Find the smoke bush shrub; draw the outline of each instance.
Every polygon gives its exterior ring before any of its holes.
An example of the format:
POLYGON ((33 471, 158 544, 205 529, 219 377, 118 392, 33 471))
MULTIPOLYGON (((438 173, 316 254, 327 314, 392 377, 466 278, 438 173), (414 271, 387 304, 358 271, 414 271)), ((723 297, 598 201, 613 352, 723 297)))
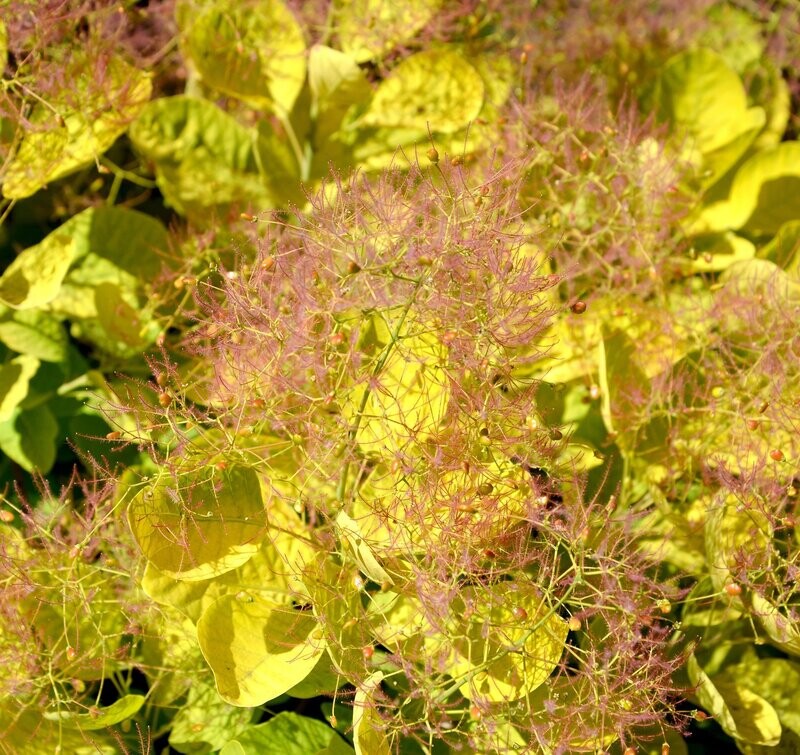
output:
POLYGON ((10 455, 2 480, 46 471, 66 458, 55 446, 68 431, 80 452, 108 432, 110 462, 85 460, 97 482, 67 485, 58 497, 43 483, 0 511, 0 634, 2 743, 11 752, 67 751, 298 752, 308 753, 686 752, 685 733, 749 753, 796 751, 800 640, 797 600, 797 145, 791 141, 796 66, 786 4, 636 3, 358 3, 198 0, 147 4, 15 2, 5 26, 9 51, 3 93, 3 188, 19 254, 0 279, 2 360, 0 446, 10 455), (43 239, 21 242, 17 219, 72 217, 43 239))
MULTIPOLYGON (((556 423, 545 420, 539 380, 509 382, 514 369, 530 373, 547 354, 544 336, 555 314, 570 313, 555 291, 562 278, 551 273, 527 229, 518 199, 523 170, 509 162, 490 175, 444 164, 337 180, 312 200, 312 210, 291 224, 270 218, 249 226, 253 255, 196 289, 200 316, 183 358, 162 371, 162 408, 151 406, 148 422, 162 435, 156 454, 168 483, 162 496, 176 497, 182 524, 172 528, 139 490, 129 510, 132 526, 151 561, 169 544, 180 554, 170 573, 194 579, 238 566, 209 555, 215 535, 202 536, 204 516, 222 516, 218 526, 234 539, 233 526, 191 487, 209 479, 221 505, 230 469, 252 469, 259 477, 268 519, 248 539, 277 551, 283 563, 268 582, 208 607, 199 617, 199 640, 224 698, 238 704, 266 702, 271 692, 245 681, 245 669, 220 667, 211 635, 228 632, 222 618, 227 615, 237 644, 237 610, 241 605, 315 618, 319 634, 285 639, 304 647, 317 664, 307 683, 328 679, 317 691, 346 698, 356 689, 357 735, 393 749, 401 736, 431 747, 437 741, 481 751, 515 751, 530 742, 557 752, 600 748, 674 716, 677 699, 663 613, 676 589, 653 582, 629 535, 628 515, 615 513, 615 495, 586 496, 587 448, 571 443, 556 423)), ((145 586, 156 600, 173 600, 145 586)))

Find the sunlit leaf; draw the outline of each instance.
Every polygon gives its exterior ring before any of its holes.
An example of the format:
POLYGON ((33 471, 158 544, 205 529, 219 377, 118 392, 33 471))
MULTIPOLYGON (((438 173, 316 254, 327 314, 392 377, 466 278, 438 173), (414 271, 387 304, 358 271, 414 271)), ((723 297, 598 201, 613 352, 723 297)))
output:
POLYGON ((741 501, 731 494, 715 502, 708 512, 705 528, 706 555, 709 572, 715 588, 721 590, 732 581, 737 581, 736 564, 746 563, 751 569, 768 569, 772 553, 772 527, 768 516, 756 506, 756 501, 749 502, 741 501))
POLYGON ((357 689, 353 705, 353 742, 356 755, 391 755, 392 751, 388 737, 383 730, 381 718, 375 707, 375 692, 379 689, 383 676, 383 672, 375 672, 361 685, 357 689))
POLYGON ((183 43, 185 53, 206 83, 221 92, 243 99, 258 108, 271 108, 283 116, 289 113, 303 85, 306 71, 305 44, 301 28, 290 11, 281 0, 192 0, 179 6, 177 17, 184 36, 183 43))
POLYGON ((691 141, 689 146, 699 153, 698 160, 712 173, 711 177, 706 179, 706 184, 722 176, 744 152, 764 125, 766 117, 762 108, 749 108, 743 82, 719 55, 707 49, 701 48, 680 53, 669 60, 664 67, 659 81, 657 105, 662 118, 669 121, 679 140, 687 134, 691 141))
POLYGON ((318 622, 312 613, 267 601, 252 593, 222 596, 204 612, 198 624, 198 639, 202 652, 214 674, 218 691, 222 698, 233 705, 248 707, 260 705, 281 695, 299 683, 312 672, 325 648, 318 622))
MULTIPOLYGON (((434 132, 453 133, 465 127, 478 116, 484 101, 484 83, 477 71, 457 52, 443 49, 417 53, 402 61, 379 86, 359 123, 362 128, 390 128, 415 131, 423 136, 429 127, 434 132)), ((408 140, 404 135, 398 144, 408 140)))
POLYGON ((63 88, 63 102, 51 102, 48 107, 38 104, 29 118, 35 126, 27 130, 16 153, 6 166, 3 178, 3 193, 6 198, 19 199, 30 196, 49 183, 89 164, 101 156, 125 130, 150 98, 152 86, 149 75, 114 56, 107 62, 102 90, 91 91, 85 83, 88 78, 86 68, 95 64, 84 56, 76 55, 68 71, 64 72, 65 80, 73 82, 74 87, 63 88))
POLYGON ((361 571, 374 581, 378 583, 387 582, 391 584, 391 578, 378 561, 368 543, 361 532, 358 522, 354 520, 342 510, 336 517, 336 524, 341 535, 350 546, 361 571))
POLYGON ((800 735, 800 664, 781 658, 761 658, 754 661, 738 664, 729 668, 724 673, 725 678, 732 680, 756 692, 770 703, 776 710, 783 726, 788 728, 800 735))
POLYGON ((289 604, 306 591, 299 577, 305 564, 313 558, 305 539, 306 535, 295 512, 283 501, 272 497, 269 504, 269 521, 266 534, 257 552, 242 565, 235 569, 208 579, 189 581, 166 574, 149 562, 142 578, 142 589, 156 602, 174 607, 196 623, 204 611, 218 598, 225 594, 235 594, 241 591, 250 592, 276 603, 289 604))
POLYGON ((419 30, 423 28, 438 11, 442 0, 399 0, 389 3, 378 0, 336 0, 334 7, 334 20, 340 48, 359 64, 380 56, 402 42, 415 37, 419 30))
POLYGON ((748 593, 746 599, 753 615, 766 633, 772 643, 785 652, 796 657, 800 657, 800 623, 786 615, 785 611, 754 589, 748 593))
POLYGON ((256 473, 248 467, 234 466, 222 471, 208 470, 172 477, 164 474, 151 482, 144 482, 129 502, 128 519, 135 538, 144 555, 167 576, 187 580, 205 580, 241 566, 257 553, 266 533, 264 507, 261 491, 256 473))
POLYGON ((135 715, 145 702, 145 697, 141 695, 125 695, 107 707, 99 708, 81 713, 58 711, 54 713, 45 712, 45 718, 59 722, 63 725, 68 727, 86 731, 104 729, 110 727, 135 715))
POLYGON ((27 396, 31 379, 36 373, 40 364, 37 358, 27 355, 20 355, 0 366, 0 423, 7 422, 14 414, 20 404, 27 396))
POLYGON ((548 607, 538 590, 531 584, 501 581, 490 589, 466 588, 454 602, 453 609, 455 624, 448 632, 452 636, 453 658, 449 672, 460 685, 461 693, 469 699, 490 702, 506 702, 522 698, 544 683, 553 672, 563 654, 568 630, 566 621, 548 607))
POLYGON ((774 747, 781 739, 781 725, 776 710, 762 697, 728 675, 720 674, 712 678, 707 675, 692 653, 687 660, 687 668, 691 682, 695 687, 693 695, 723 729, 727 733, 734 738, 749 743, 774 747))
POLYGON ((800 213, 800 142, 788 141, 769 149, 761 150, 751 157, 737 170, 726 198, 716 202, 703 209, 692 226, 694 233, 742 229, 750 235, 773 235, 786 222, 797 219, 800 213))
POLYGON ((5 70, 8 60, 8 34, 6 26, 4 22, 0 19, 0 73, 5 70))
POLYGON ((731 232, 725 232, 701 239, 696 240, 694 245, 696 254, 694 258, 685 262, 685 267, 688 274, 718 272, 725 270, 734 263, 751 259, 755 257, 756 248, 752 242, 731 232))
POLYGON ((374 332, 377 345, 382 347, 374 361, 372 377, 350 390, 342 404, 342 415, 354 425, 356 441, 364 452, 381 455, 393 452, 425 439, 434 431, 444 417, 449 397, 449 382, 441 369, 448 351, 434 334, 420 326, 378 314, 365 322, 365 332, 374 332))

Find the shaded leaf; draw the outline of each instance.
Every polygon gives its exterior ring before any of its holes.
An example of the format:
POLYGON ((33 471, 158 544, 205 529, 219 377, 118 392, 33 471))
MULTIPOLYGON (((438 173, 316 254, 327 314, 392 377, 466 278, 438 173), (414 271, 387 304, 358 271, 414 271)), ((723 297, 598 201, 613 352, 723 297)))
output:
POLYGON ((59 321, 50 315, 39 310, 19 310, 0 315, 0 341, 14 351, 37 358, 42 361, 58 363, 67 361, 68 356, 68 338, 63 326, 59 321))
MULTIPOLYGON (((311 115, 313 123, 313 143, 315 150, 324 150, 325 142, 339 127, 345 114, 351 106, 365 102, 369 97, 370 92, 365 73, 350 56, 323 45, 315 45, 309 50, 308 73, 311 96, 311 115)), ((323 153, 318 159, 327 161, 327 156, 323 153)))
POLYGON ((56 440, 59 429, 58 424, 47 405, 42 404, 25 410, 17 409, 9 420, 0 423, 0 450, 27 471, 47 474, 51 469, 56 459, 56 440))
POLYGON ((328 747, 333 738, 342 741, 331 727, 319 721, 291 712, 281 712, 263 724, 248 727, 222 748, 221 755, 237 755, 257 752, 261 755, 312 755, 328 747))
POLYGON ((157 182, 168 204, 180 212, 204 216, 207 208, 223 207, 232 203, 250 204, 263 209, 279 206, 288 200, 302 195, 296 176, 292 180, 286 175, 283 156, 275 153, 273 146, 267 140, 259 138, 258 132, 244 127, 222 110, 206 100, 184 96, 159 98, 150 103, 130 128, 130 137, 138 151, 155 163, 157 182))
POLYGON ((166 229, 158 220, 139 212, 121 207, 88 208, 73 217, 39 243, 22 251, 12 262, 0 278, 0 298, 13 307, 26 310, 52 303, 59 295, 68 273, 82 262, 86 263, 87 271, 82 275, 73 272, 72 278, 85 279, 88 273, 93 283, 111 279, 125 284, 129 288, 141 281, 150 281, 161 272, 168 243, 166 229), (103 262, 106 278, 99 278, 98 262, 103 262))
POLYGON ((353 742, 356 755, 391 755, 392 749, 388 739, 383 730, 381 719, 375 707, 375 692, 380 689, 380 684, 383 678, 383 673, 379 671, 374 673, 360 685, 357 689, 353 705, 353 742))
POLYGON ((6 422, 12 417, 19 406, 28 394, 31 379, 38 370, 40 363, 37 358, 26 355, 21 355, 0 366, 0 423, 6 422))
POLYGON ((169 746, 180 753, 205 753, 216 752, 227 742, 247 727, 254 715, 251 709, 232 706, 221 699, 212 684, 206 683, 204 679, 194 679, 189 689, 188 698, 172 719, 169 737, 169 746))

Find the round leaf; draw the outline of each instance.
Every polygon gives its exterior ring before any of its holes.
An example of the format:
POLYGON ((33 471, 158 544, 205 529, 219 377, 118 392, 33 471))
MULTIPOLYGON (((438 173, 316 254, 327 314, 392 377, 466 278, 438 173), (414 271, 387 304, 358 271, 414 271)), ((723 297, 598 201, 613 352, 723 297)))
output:
POLYGON ((242 565, 256 553, 266 533, 264 507, 258 478, 254 470, 244 467, 232 467, 221 472, 201 472, 179 476, 176 481, 165 476, 144 484, 131 500, 128 511, 129 522, 135 538, 145 556, 167 576, 185 580, 202 580, 223 574, 242 565))
POLYGON ((312 613, 266 601, 252 594, 240 593, 221 597, 206 610, 198 623, 197 632, 201 650, 214 674, 219 694, 232 705, 247 707, 258 706, 283 694, 299 683, 313 670, 325 649, 317 620, 312 613))
POLYGON ((340 47, 348 55, 358 63, 366 62, 390 50, 403 41, 414 38, 419 30, 423 28, 436 13, 441 5, 441 0, 396 0, 392 2, 381 0, 338 0, 335 4, 335 24, 340 47))
POLYGON ((460 55, 453 51, 440 49, 420 52, 402 61, 380 85, 359 123, 363 127, 404 129, 426 134, 429 127, 434 132, 453 133, 465 127, 480 114, 484 98, 484 83, 478 72, 460 55))
POLYGON ((3 182, 3 195, 9 199, 20 199, 30 196, 49 183, 91 163, 106 151, 124 131, 150 98, 152 85, 148 75, 115 57, 108 61, 102 90, 89 90, 84 82, 93 78, 86 72, 93 63, 77 54, 69 70, 63 72, 66 81, 72 81, 76 86, 63 88, 64 101, 38 106, 29 118, 38 128, 26 130, 16 154, 6 166, 3 182), (53 123, 53 108, 59 117, 58 123, 53 123))
POLYGON ((185 52, 208 85, 226 94, 248 101, 256 107, 271 107, 281 114, 289 114, 303 85, 306 71, 305 45, 302 30, 289 9, 279 0, 208 0, 198 8, 197 2, 186 3, 179 9, 178 18, 184 34, 185 52))

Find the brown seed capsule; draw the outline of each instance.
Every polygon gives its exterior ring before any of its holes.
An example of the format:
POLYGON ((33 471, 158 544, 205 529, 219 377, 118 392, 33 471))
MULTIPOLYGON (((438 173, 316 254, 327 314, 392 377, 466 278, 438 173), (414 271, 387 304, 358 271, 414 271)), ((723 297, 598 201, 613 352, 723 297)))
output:
POLYGON ((512 610, 512 614, 517 620, 522 621, 526 620, 528 617, 527 611, 523 607, 519 606, 514 606, 512 610))
POLYGON ((751 419, 746 421, 746 427, 751 431, 755 431, 759 426, 759 421, 757 420, 751 419))
POLYGON ((371 660, 374 654, 374 648, 371 646, 366 646, 362 648, 362 654, 365 660, 367 661, 371 660))
POLYGON ((669 755, 670 753, 670 745, 666 743, 663 743, 661 749, 661 755, 669 755))
POLYGON ((454 166, 459 166, 463 164, 464 160, 464 159, 462 155, 456 155, 451 158, 451 164, 454 166))
POLYGON ((431 147, 427 152, 427 156, 430 161, 435 164, 438 164, 439 160, 439 154, 435 147, 431 147))
POLYGON ((624 751, 623 755, 636 755, 637 749, 629 745, 624 751))
POLYGON ((344 343, 345 337, 342 332, 337 332, 330 335, 329 339, 329 343, 334 346, 338 346, 344 343))
POLYGON ((480 483, 476 489, 477 494, 481 496, 487 496, 491 494, 493 490, 493 487, 491 483, 480 483))
POLYGON ((116 440, 120 439, 121 435, 120 431, 112 431, 106 434, 106 439, 111 440, 116 440))
POLYGON ((742 589, 740 585, 735 583, 728 583, 724 588, 724 590, 729 597, 736 597, 742 594, 742 589))
POLYGON ((158 402, 162 408, 168 408, 172 402, 172 398, 169 393, 165 392, 161 392, 158 397, 158 402))
POLYGON ((774 461, 779 462, 784 459, 784 455, 782 451, 778 449, 772 449, 769 454, 774 461))

